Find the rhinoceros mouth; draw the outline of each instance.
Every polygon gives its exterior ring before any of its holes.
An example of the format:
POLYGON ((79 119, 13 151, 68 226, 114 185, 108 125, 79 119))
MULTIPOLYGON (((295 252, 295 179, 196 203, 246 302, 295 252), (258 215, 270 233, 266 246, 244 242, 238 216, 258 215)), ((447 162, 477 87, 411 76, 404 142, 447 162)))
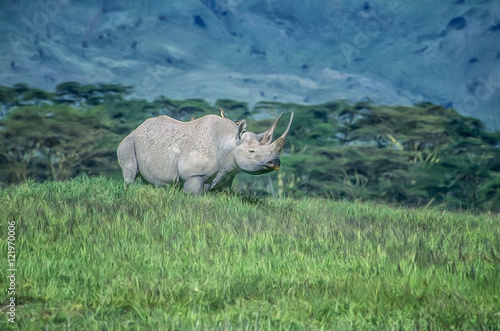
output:
POLYGON ((275 159, 277 160, 267 162, 266 165, 267 168, 274 170, 279 170, 280 166, 280 161, 279 159, 275 159))

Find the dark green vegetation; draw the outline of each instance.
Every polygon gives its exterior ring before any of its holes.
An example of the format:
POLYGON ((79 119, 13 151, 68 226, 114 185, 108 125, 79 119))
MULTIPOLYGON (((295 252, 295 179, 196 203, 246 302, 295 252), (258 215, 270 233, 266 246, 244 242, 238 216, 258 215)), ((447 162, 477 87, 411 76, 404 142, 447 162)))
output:
MULTIPOLYGON (((117 143, 147 118, 165 114, 181 120, 189 120, 208 113, 219 114, 219 107, 224 108, 227 117, 235 119, 247 118, 250 130, 264 131, 280 111, 295 111, 296 117, 286 144, 280 172, 265 176, 252 177, 238 176, 235 185, 237 189, 258 194, 274 194, 299 197, 307 195, 393 202, 411 205, 434 205, 481 210, 500 211, 500 132, 488 133, 477 119, 461 116, 454 110, 424 103, 410 107, 394 106, 378 106, 365 102, 351 103, 340 101, 317 105, 305 105, 264 102, 258 103, 251 112, 245 103, 232 100, 218 100, 214 106, 200 99, 174 100, 163 97, 150 101, 130 98, 131 88, 117 85, 81 85, 77 83, 65 83, 58 86, 55 92, 46 92, 20 84, 13 87, 0 87, 0 109, 5 117, 0 120, 0 182, 15 183, 31 178, 38 180, 65 180, 79 174, 106 174, 120 177, 115 154, 117 143)), ((285 123, 280 123, 277 131, 284 130, 285 123)))
MULTIPOLYGON (((69 181, 40 184, 31 181, 0 190, 0 223, 5 228, 8 221, 16 221, 17 279, 17 328, 25 330, 57 329, 94 330, 141 329, 145 330, 170 329, 180 330, 213 328, 262 329, 500 329, 500 216, 492 214, 452 213, 431 208, 396 208, 368 203, 355 203, 316 198, 249 198, 227 193, 209 194, 196 197, 186 195, 174 188, 158 189, 149 185, 133 185, 125 192, 119 179, 81 177, 69 181)), ((0 269, 0 288, 7 288, 6 267, 0 269)), ((3 313, 8 297, 2 289, 0 299, 3 313)), ((0 329, 7 328, 6 316, 2 314, 0 329)), ((0 251, 7 252, 6 240, 1 240, 0 251)))

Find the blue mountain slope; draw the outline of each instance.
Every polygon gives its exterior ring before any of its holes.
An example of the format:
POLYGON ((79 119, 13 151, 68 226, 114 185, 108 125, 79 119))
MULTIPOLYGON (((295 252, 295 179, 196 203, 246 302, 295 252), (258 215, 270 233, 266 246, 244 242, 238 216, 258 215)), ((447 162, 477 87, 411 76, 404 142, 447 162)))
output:
POLYGON ((421 101, 428 101, 456 108, 464 114, 480 118, 492 129, 500 127, 500 1, 423 0, 414 2, 399 1, 293 0, 233 0, 117 1, 107 0, 86 2, 63 0, 11 1, 3 0, 0 12, 0 85, 26 82, 31 85, 50 89, 64 81, 119 83, 135 86, 136 96, 150 98, 163 95, 173 98, 203 98, 213 101, 219 98, 235 98, 253 103, 262 100, 275 100, 288 102, 315 103, 342 98, 353 101, 366 100, 389 104, 410 104, 421 101))

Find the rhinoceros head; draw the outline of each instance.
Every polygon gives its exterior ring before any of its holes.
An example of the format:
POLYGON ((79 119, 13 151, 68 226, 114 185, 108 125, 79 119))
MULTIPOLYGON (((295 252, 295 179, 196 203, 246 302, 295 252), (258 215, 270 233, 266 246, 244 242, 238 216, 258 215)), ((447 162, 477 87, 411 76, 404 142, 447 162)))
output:
POLYGON ((245 119, 239 122, 236 134, 236 142, 235 159, 239 168, 248 173, 255 174, 260 174, 280 169, 280 161, 279 157, 283 147, 287 135, 293 120, 293 112, 292 113, 288 125, 283 135, 273 142, 272 139, 273 133, 283 113, 281 113, 271 127, 263 133, 257 134, 245 130, 246 126, 245 119))

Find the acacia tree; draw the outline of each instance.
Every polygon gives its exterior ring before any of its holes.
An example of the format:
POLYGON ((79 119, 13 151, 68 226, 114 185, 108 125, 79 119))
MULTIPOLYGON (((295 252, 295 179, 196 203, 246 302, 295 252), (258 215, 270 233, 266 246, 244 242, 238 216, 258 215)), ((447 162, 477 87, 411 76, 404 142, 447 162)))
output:
POLYGON ((351 104, 342 101, 310 106, 278 103, 258 103, 255 109, 265 111, 295 111, 295 120, 286 144, 292 153, 283 156, 283 170, 280 174, 278 184, 285 194, 301 195, 305 193, 347 198, 378 199, 420 205, 430 203, 459 207, 499 209, 500 194, 497 193, 500 181, 500 165, 499 161, 500 137, 498 133, 488 133, 477 119, 462 116, 454 110, 426 103, 413 106, 377 106, 367 102, 351 104))
POLYGON ((94 110, 90 109, 83 111, 71 107, 59 105, 53 106, 44 105, 42 106, 29 106, 19 107, 11 111, 7 117, 0 121, 0 175, 6 182, 17 182, 32 178, 40 180, 64 180, 83 172, 88 173, 109 173, 117 169, 114 153, 118 138, 108 129, 109 123, 105 115, 94 110))

